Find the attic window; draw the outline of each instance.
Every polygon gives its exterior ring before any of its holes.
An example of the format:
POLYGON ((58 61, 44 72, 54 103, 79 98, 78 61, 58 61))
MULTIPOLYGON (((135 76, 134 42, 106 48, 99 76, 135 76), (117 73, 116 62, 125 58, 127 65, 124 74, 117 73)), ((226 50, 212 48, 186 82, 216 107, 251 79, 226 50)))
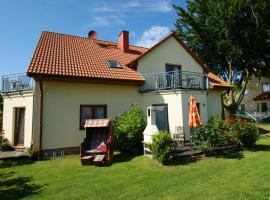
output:
POLYGON ((107 63, 110 68, 122 68, 120 63, 118 61, 112 60, 107 60, 107 63))

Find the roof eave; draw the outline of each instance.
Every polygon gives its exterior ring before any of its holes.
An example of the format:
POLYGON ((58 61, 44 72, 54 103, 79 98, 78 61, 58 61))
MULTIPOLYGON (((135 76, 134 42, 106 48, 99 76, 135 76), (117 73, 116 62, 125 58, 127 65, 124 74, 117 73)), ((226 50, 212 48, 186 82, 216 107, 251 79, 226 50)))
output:
POLYGON ((145 82, 145 80, 141 80, 123 79, 104 78, 98 77, 87 77, 77 76, 63 75, 45 74, 39 73, 35 73, 27 72, 28 76, 32 77, 36 80, 51 81, 58 81, 77 82, 84 82, 102 84, 102 83, 107 84, 112 84, 129 85, 140 86, 144 84, 145 82))

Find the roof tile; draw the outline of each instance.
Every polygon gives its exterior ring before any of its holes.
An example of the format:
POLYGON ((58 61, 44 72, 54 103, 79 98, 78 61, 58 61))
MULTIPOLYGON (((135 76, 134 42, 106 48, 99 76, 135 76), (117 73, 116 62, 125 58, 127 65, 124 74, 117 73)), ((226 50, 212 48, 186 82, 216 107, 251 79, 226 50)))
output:
POLYGON ((147 50, 147 48, 139 47, 130 45, 130 50, 127 54, 118 48, 116 43, 99 40, 94 40, 82 37, 50 32, 42 32, 41 37, 39 41, 28 70, 28 74, 31 76, 40 75, 46 75, 69 76, 95 78, 135 81, 142 81, 144 80, 141 74, 135 70, 126 66, 130 61, 136 58, 147 50), (113 59, 118 61, 121 65, 122 69, 110 69, 105 61, 109 59, 113 59))

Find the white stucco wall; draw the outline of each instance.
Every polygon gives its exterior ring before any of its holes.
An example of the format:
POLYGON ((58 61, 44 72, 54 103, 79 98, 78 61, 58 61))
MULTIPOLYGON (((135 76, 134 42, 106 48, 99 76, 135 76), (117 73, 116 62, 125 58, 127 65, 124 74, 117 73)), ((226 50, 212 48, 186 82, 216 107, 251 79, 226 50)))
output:
POLYGON ((5 135, 8 139, 12 145, 14 145, 15 117, 15 109, 16 107, 20 107, 25 108, 25 117, 24 138, 24 147, 30 147, 31 142, 32 138, 32 129, 33 109, 33 92, 29 92, 31 93, 13 94, 9 95, 11 96, 3 96, 3 129, 5 133, 5 135))
POLYGON ((207 123, 208 119, 207 98, 207 92, 205 91, 187 90, 189 91, 183 90, 182 97, 182 106, 183 114, 182 112, 183 117, 183 121, 185 134, 186 139, 189 140, 190 138, 189 116, 189 99, 191 95, 193 95, 197 104, 198 102, 200 106, 199 108, 200 112, 200 117, 203 124, 206 123, 207 123))
POLYGON ((181 70, 184 71, 188 71, 192 72, 203 73, 202 69, 199 65, 185 49, 179 44, 175 38, 171 37, 159 46, 143 57, 138 61, 138 71, 142 74, 156 73, 165 72, 166 70, 165 65, 166 67, 166 63, 171 64, 181 65, 181 70))
POLYGON ((140 94, 139 99, 139 103, 146 115, 147 109, 147 107, 156 104, 167 104, 168 106, 168 114, 169 128, 171 133, 175 133, 175 126, 183 126, 182 105, 181 107, 182 102, 181 93, 179 92, 175 92, 172 91, 168 92, 162 92, 158 93, 154 92, 151 92, 140 94))
POLYGON ((189 121, 188 123, 189 117, 189 98, 191 94, 195 97, 196 103, 200 103, 200 116, 203 123, 205 123, 208 121, 207 98, 207 91, 201 92, 203 91, 187 90, 189 91, 183 90, 177 90, 175 91, 170 91, 155 93, 157 92, 151 92, 140 94, 139 99, 139 103, 146 112, 146 108, 151 105, 156 104, 167 104, 168 106, 169 131, 174 134, 176 126, 184 126, 185 137, 188 141, 190 138, 190 134, 189 121))
POLYGON ((208 111, 208 119, 215 116, 221 116, 222 112, 222 101, 221 97, 222 91, 214 90, 210 90, 207 97, 208 111))
POLYGON ((69 82, 43 82, 43 89, 44 102, 43 109, 43 149, 49 149, 71 147, 79 146, 85 136, 85 130, 79 130, 80 108, 80 104, 107 104, 107 118, 114 119, 119 114, 128 110, 132 103, 138 103, 138 90, 136 86, 127 86, 103 84, 75 83, 69 82))

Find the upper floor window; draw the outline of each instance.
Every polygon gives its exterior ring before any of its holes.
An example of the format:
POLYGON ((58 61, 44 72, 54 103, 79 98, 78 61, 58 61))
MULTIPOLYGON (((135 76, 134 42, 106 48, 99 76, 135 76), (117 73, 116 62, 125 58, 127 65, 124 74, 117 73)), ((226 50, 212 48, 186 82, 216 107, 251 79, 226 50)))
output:
POLYGON ((107 106, 105 105, 81 105, 80 108, 80 130, 83 130, 84 128, 85 120, 88 119, 102 119, 107 118, 107 106))
POLYGON ((270 86, 269 82, 267 83, 262 83, 262 92, 266 92, 270 91, 270 86))
POLYGON ((175 73, 179 72, 178 73, 181 71, 181 66, 179 65, 170 64, 166 64, 166 72, 177 72, 175 73))
POLYGON ((244 94, 244 95, 248 95, 248 88, 246 88, 244 94))
POLYGON ((181 86, 181 66, 179 65, 170 64, 166 64, 166 73, 169 73, 167 74, 166 75, 166 80, 168 85, 169 83, 169 86, 172 86, 174 83, 174 87, 177 87, 181 86))

